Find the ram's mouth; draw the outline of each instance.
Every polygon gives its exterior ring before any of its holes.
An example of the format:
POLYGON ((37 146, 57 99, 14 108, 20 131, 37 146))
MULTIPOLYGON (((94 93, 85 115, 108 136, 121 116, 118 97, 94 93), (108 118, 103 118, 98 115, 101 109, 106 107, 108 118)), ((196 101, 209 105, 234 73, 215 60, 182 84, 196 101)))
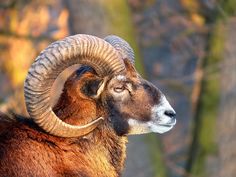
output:
POLYGON ((176 124, 176 119, 173 119, 167 123, 161 124, 163 123, 158 123, 159 126, 172 127, 176 124))
POLYGON ((163 133, 167 132, 173 128, 176 123, 176 119, 175 119, 172 121, 164 124, 160 123, 149 122, 148 125, 149 129, 153 132, 162 134, 163 133))
POLYGON ((170 124, 158 124, 158 126, 171 127, 175 126, 174 125, 170 124))
POLYGON ((166 132, 172 129, 176 123, 176 119, 172 119, 165 123, 157 121, 157 120, 152 121, 152 120, 147 122, 143 122, 138 120, 133 119, 129 119, 128 121, 130 128, 129 134, 141 134, 153 132, 155 133, 159 133, 161 134, 166 132))

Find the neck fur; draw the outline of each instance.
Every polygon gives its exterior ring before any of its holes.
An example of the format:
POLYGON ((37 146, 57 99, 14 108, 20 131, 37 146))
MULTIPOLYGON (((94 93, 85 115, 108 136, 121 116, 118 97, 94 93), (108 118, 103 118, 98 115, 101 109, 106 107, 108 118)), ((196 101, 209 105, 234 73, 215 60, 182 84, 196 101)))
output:
MULTIPOLYGON (((103 159, 103 164, 100 169, 103 177, 105 171, 111 172, 108 175, 112 177, 111 173, 112 170, 114 173, 114 177, 118 175, 118 177, 123 169, 126 153, 126 148, 127 138, 124 136, 119 136, 116 134, 107 118, 106 117, 105 121, 92 132, 82 138, 87 140, 86 144, 81 143, 81 146, 88 151, 90 155, 89 157, 98 157, 91 159, 91 163, 94 162, 94 165, 103 159), (99 158, 100 160, 96 159, 99 158)), ((99 110, 95 101, 81 98, 80 99, 72 97, 66 92, 64 91, 54 109, 55 114, 59 117, 64 121, 70 124, 77 125, 84 125, 101 116, 107 117, 103 111, 99 110)))

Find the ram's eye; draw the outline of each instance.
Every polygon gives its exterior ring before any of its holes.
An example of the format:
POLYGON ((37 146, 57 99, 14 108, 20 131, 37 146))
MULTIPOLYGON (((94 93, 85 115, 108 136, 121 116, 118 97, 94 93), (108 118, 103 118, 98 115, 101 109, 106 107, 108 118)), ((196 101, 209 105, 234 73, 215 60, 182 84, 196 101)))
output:
POLYGON ((123 86, 117 86, 119 87, 115 87, 114 90, 115 92, 120 93, 125 90, 125 87, 123 86))

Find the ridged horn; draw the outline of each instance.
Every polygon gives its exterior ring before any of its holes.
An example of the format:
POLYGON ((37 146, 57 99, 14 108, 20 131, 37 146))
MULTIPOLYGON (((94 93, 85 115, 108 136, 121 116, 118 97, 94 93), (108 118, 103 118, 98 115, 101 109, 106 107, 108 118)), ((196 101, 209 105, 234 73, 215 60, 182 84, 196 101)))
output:
POLYGON ((26 106, 29 114, 40 127, 47 132, 53 135, 63 137, 75 137, 82 136, 90 132, 99 125, 104 118, 99 118, 86 125, 80 126, 76 126, 65 123, 55 115, 50 105, 50 91, 55 80, 60 73, 71 65, 78 64, 84 64, 93 67, 99 76, 103 77, 109 75, 117 74, 125 71, 125 65, 118 52, 108 43, 102 39, 93 36, 78 34, 50 44, 36 59, 29 69, 25 82, 24 91, 26 106))
POLYGON ((131 46, 123 39, 117 36, 113 35, 109 35, 104 38, 104 40, 111 44, 121 55, 123 59, 129 59, 132 64, 136 63, 135 62, 135 57, 134 52, 131 46))

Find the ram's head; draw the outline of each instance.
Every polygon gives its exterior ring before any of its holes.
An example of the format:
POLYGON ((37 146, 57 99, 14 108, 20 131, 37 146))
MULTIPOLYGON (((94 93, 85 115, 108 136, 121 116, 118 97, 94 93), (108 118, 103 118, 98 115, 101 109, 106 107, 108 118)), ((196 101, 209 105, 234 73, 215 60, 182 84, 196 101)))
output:
POLYGON ((118 135, 137 134, 152 132, 164 133, 172 128, 176 124, 175 116, 175 112, 166 99, 162 92, 152 84, 140 76, 134 67, 134 57, 132 48, 121 38, 114 36, 108 36, 105 40, 95 37, 87 35, 75 35, 56 42, 52 44, 42 52, 32 65, 29 71, 25 84, 25 95, 27 108, 30 115, 41 128, 53 135, 64 137, 73 137, 82 136, 92 131, 99 125, 106 121, 109 122, 112 127, 118 135), (64 122, 55 115, 50 106, 50 91, 53 83, 58 75, 65 69, 74 64, 82 64, 83 66, 70 77, 65 84, 64 92, 71 92, 76 99, 90 100, 94 103, 93 110, 98 108, 96 117, 90 122, 85 125, 71 125, 64 122))

